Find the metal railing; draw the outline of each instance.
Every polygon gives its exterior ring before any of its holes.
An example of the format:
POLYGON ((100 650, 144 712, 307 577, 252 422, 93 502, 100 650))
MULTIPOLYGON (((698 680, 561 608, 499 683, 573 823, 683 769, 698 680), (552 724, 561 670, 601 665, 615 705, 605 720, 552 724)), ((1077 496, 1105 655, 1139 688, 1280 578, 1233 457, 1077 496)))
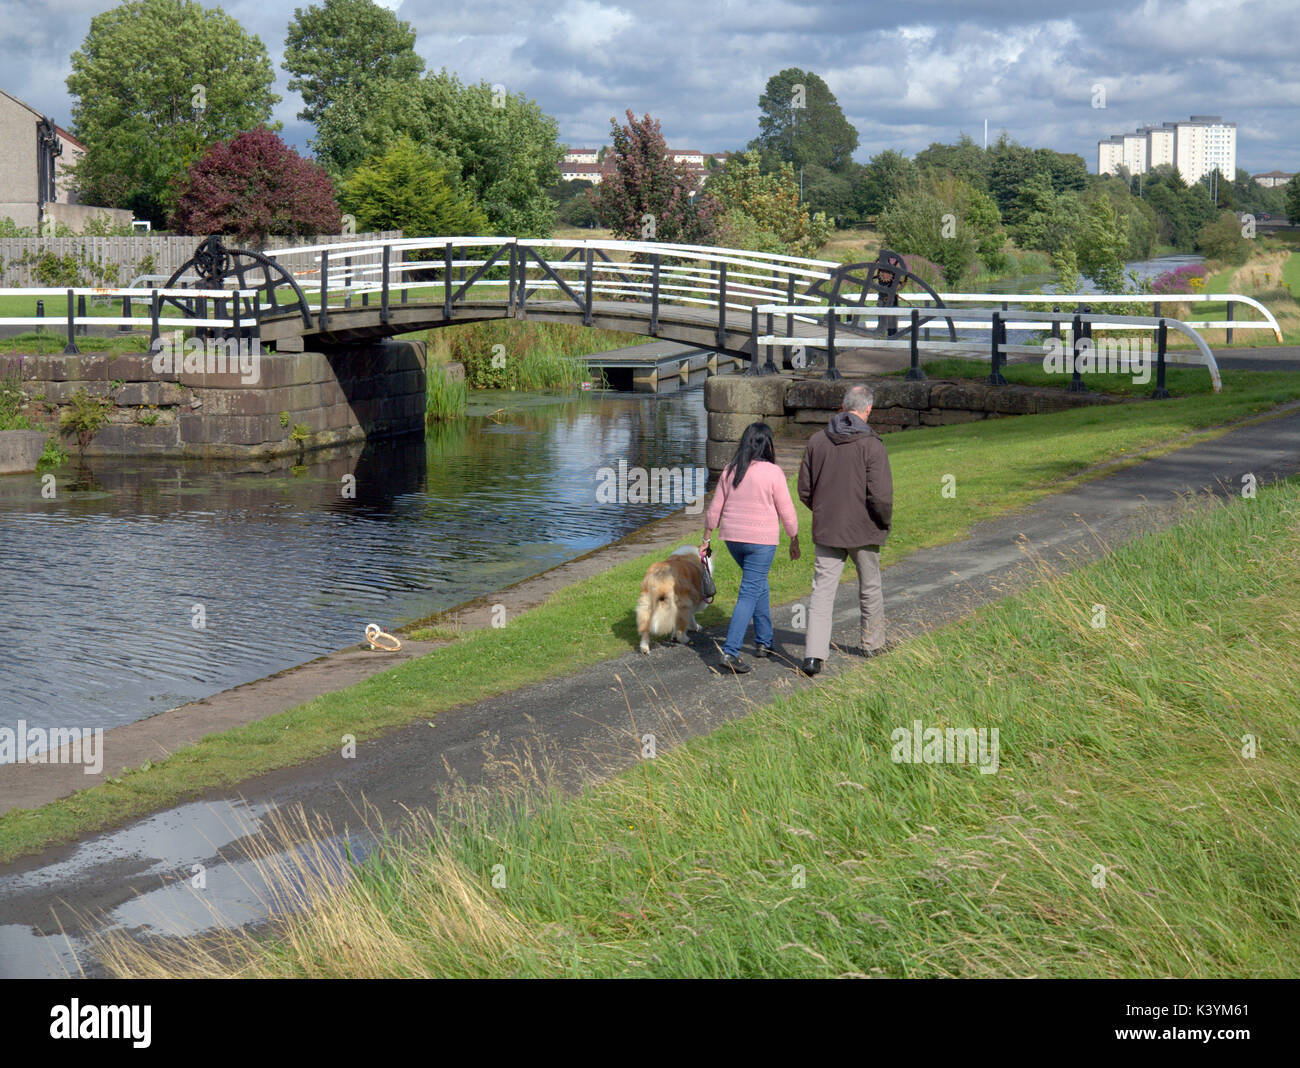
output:
POLYGON ((159 338, 163 326, 178 329, 222 330, 238 336, 255 333, 257 323, 255 315, 257 289, 150 289, 144 315, 133 315, 133 299, 138 303, 146 290, 117 287, 27 287, 0 290, 0 296, 36 297, 36 315, 0 317, 0 327, 34 327, 40 330, 52 326, 66 328, 65 354, 80 353, 75 338, 89 326, 118 327, 127 331, 149 329, 151 343, 159 338), (89 315, 87 299, 104 298, 122 301, 121 316, 89 315), (182 314, 171 316, 164 314, 164 302, 170 299, 197 302, 203 313, 194 315, 182 314), (66 314, 57 316, 45 315, 44 297, 63 298, 66 302, 66 314), (206 315, 207 300, 214 301, 214 316, 206 315))
MULTIPOLYGON (((1044 346, 1017 346, 1008 344, 1007 331, 1017 325, 1028 328, 1050 326, 1052 338, 1064 345, 1063 334, 1068 329, 1070 339, 1071 391, 1083 391, 1080 363, 1085 340, 1092 344, 1094 328, 1143 331, 1152 330, 1156 335, 1157 398, 1169 397, 1165 384, 1168 329, 1177 330, 1191 339, 1209 373, 1214 392, 1222 390, 1216 358, 1203 339, 1188 323, 1168 317, 1094 314, 1086 304, 1073 313, 1016 311, 1010 322, 1005 312, 997 309, 945 310, 944 315, 953 321, 989 328, 990 385, 1008 384, 1001 371, 1009 351, 1044 355, 1044 346)), ((876 326, 882 320, 897 320, 899 315, 862 316, 862 308, 854 306, 761 305, 752 309, 751 341, 755 355, 763 345, 767 347, 766 364, 760 369, 755 358, 747 373, 777 373, 773 358, 773 348, 799 346, 825 349, 827 364, 824 379, 841 379, 836 359, 840 349, 859 347, 876 348, 909 347, 911 360, 907 378, 924 379, 919 360, 922 346, 929 350, 971 350, 970 342, 924 342, 921 336, 921 309, 912 307, 906 317, 910 322, 906 339, 883 339, 875 337, 844 337, 838 333, 837 322, 842 315, 853 315, 859 327, 876 326), (824 333, 812 335, 775 335, 771 331, 772 316, 796 313, 805 322, 823 321, 824 333), (769 332, 759 333, 759 316, 768 316, 769 332)))

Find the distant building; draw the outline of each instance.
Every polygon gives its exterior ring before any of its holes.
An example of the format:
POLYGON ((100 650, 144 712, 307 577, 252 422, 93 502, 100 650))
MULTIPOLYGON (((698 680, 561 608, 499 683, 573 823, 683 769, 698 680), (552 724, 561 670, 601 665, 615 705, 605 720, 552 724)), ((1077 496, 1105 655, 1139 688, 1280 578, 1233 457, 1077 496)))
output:
MULTIPOLYGON (((570 148, 565 151, 560 167, 561 179, 565 181, 580 180, 599 184, 612 167, 611 156, 607 149, 604 162, 598 163, 599 149, 585 148, 570 148)), ((724 164, 734 153, 726 152, 709 154, 695 149, 677 149, 669 148, 666 153, 673 161, 684 164, 689 172, 696 180, 696 189, 701 189, 710 172, 709 159, 715 159, 720 164, 724 164)))
POLYGON ((1251 176, 1254 182, 1266 188, 1271 188, 1286 185, 1296 174, 1276 170, 1251 176))
POLYGON ((1194 184, 1217 169, 1231 180, 1236 174, 1236 123, 1223 121, 1220 116, 1194 115, 1187 120, 1140 127, 1134 133, 1114 136, 1098 142, 1098 174, 1115 174, 1122 165, 1131 174, 1143 174, 1162 164, 1173 164, 1188 184, 1194 184))
POLYGON ((72 166, 84 155, 85 148, 75 137, 28 105, 5 91, 0 90, 0 218, 11 218, 17 226, 38 230, 46 223, 63 224, 78 232, 88 219, 106 213, 116 222, 131 222, 132 212, 82 205, 70 187, 72 166))

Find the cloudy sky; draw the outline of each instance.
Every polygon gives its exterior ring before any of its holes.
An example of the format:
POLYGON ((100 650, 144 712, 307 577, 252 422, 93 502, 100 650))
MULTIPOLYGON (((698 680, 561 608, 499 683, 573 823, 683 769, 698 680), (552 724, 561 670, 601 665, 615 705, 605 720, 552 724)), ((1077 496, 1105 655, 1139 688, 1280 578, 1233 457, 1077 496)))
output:
MULTIPOLYGON (((1238 165, 1252 171, 1300 169, 1300 5, 1294 0, 1094 0, 1086 4, 994 0, 903 0, 896 2, 777 0, 484 0, 453 4, 386 1, 417 30, 417 49, 429 67, 454 69, 465 81, 487 80, 527 94, 558 119, 563 141, 597 146, 607 140, 609 118, 629 108, 659 117, 671 145, 710 151, 741 147, 757 133, 757 100, 769 75, 790 66, 821 74, 860 133, 859 160, 890 146, 912 154, 934 140, 953 141, 964 131, 981 141, 986 118, 992 140, 1002 128, 1023 143, 1079 153, 1095 171, 1097 139, 1146 123, 1216 113, 1238 124, 1238 165), (1105 110, 1092 107, 1097 84, 1105 87, 1105 110)), ((117 5, 109 0, 0 0, 0 86, 66 125, 71 110, 63 79, 93 15, 117 5)), ((295 6, 270 0, 230 0, 222 6, 265 43, 279 71, 286 28, 295 6)), ((288 140, 304 149, 312 130, 295 117, 300 104, 279 72, 279 113, 288 140)))

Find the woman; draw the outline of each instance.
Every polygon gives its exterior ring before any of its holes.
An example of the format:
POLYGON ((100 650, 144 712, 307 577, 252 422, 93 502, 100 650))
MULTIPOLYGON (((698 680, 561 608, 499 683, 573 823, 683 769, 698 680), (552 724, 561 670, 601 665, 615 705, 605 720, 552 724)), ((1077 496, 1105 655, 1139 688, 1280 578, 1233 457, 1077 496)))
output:
POLYGON ((789 558, 796 561, 800 554, 797 517, 784 472, 776 464, 771 427, 761 421, 746 427, 734 457, 721 474, 705 519, 704 543, 707 547, 712 530, 717 527, 730 553, 742 569, 742 578, 722 654, 722 664, 739 674, 752 670, 738 656, 748 627, 753 621, 756 658, 768 657, 774 636, 769 603, 768 575, 783 526, 790 539, 789 558))

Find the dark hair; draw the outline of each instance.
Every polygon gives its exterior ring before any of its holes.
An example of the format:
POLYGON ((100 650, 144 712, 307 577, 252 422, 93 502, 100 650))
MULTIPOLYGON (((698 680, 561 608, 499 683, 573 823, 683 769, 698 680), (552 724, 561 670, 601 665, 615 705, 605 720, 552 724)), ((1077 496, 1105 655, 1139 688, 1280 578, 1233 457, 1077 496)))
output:
POLYGON ((744 431, 737 449, 729 466, 732 472, 733 488, 739 486, 751 462, 758 460, 775 463, 775 455, 772 430, 770 426, 763 422, 756 422, 749 425, 744 431))

